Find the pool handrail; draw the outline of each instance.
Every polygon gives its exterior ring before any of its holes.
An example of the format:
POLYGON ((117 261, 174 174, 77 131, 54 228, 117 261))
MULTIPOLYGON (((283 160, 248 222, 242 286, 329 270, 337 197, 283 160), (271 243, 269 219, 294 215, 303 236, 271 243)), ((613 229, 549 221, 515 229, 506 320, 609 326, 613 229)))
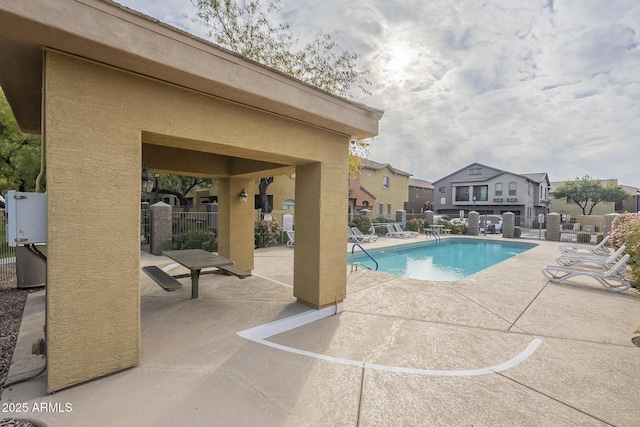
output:
POLYGON ((358 246, 375 264, 375 271, 377 271, 378 267, 378 262, 362 247, 359 243, 355 243, 352 247, 351 254, 351 271, 353 271, 355 265, 357 271, 357 265, 361 265, 366 268, 370 270, 371 270, 371 268, 365 264, 361 262, 354 263, 354 256, 355 247, 358 246))
POLYGON ((437 244, 440 240, 440 237, 437 231, 430 229, 426 228, 424 229, 426 236, 426 237, 433 236, 435 237, 437 244))

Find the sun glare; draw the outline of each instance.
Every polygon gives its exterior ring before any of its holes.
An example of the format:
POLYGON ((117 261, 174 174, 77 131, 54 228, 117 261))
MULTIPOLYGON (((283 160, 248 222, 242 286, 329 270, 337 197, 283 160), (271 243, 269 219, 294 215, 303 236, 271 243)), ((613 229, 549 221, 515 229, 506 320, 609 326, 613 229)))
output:
POLYGON ((395 73, 405 71, 411 61, 412 57, 412 51, 402 44, 396 44, 389 47, 387 58, 387 62, 386 67, 388 71, 395 73))

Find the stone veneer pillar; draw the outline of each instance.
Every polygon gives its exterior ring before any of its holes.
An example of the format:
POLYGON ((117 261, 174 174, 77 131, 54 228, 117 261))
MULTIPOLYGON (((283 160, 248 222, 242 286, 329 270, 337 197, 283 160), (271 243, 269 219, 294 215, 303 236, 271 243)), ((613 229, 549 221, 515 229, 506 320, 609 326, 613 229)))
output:
POLYGON ((560 241, 561 235, 561 218, 560 214, 556 213, 549 213, 547 216, 546 240, 555 241, 560 241))
POLYGON ((467 234, 477 236, 479 233, 479 213, 474 210, 469 212, 468 217, 468 230, 467 234))
POLYGON ((425 217, 426 221, 430 224, 433 224, 434 222, 434 212, 430 210, 427 210, 425 213, 425 217))
POLYGON ((162 251, 167 248, 168 243, 170 243, 172 238, 172 207, 166 203, 162 202, 158 202, 150 206, 150 252, 154 255, 162 255, 162 251))
POLYGON ((507 212, 503 214, 503 218, 502 233, 503 238, 513 238, 514 236, 515 218, 515 214, 511 212, 507 212))

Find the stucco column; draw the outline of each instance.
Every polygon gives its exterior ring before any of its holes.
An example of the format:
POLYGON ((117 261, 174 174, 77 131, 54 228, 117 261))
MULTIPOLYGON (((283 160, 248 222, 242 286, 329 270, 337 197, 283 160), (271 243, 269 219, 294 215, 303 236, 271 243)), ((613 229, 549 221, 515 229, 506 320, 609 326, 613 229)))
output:
POLYGON ((218 227, 217 231, 218 245, 218 253, 222 256, 232 259, 237 267, 251 271, 254 267, 254 205, 255 183, 253 179, 241 178, 220 178, 218 182, 218 227), (243 188, 247 194, 248 198, 246 202, 242 203, 239 196, 243 188))
POLYGON ((111 97, 117 93, 116 72, 111 70, 104 72, 93 64, 74 60, 47 51, 45 63, 45 88, 46 164, 48 225, 47 306, 46 311, 48 386, 50 392, 134 366, 138 363, 140 351, 139 317, 140 309, 140 198, 141 142, 140 130, 126 121, 128 112, 123 106, 126 102, 111 102, 111 97))
POLYGON ((348 196, 346 177, 348 173, 347 156, 345 152, 345 161, 338 163, 316 163, 296 167, 296 237, 294 257, 294 296, 301 302, 315 308, 320 308, 343 301, 346 296, 346 263, 347 217, 344 206, 348 196))

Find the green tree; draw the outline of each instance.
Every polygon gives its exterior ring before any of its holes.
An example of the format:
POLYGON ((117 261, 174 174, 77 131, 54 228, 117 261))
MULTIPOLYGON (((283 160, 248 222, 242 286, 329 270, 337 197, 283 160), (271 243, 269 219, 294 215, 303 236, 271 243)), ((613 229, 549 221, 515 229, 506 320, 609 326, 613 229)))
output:
POLYGON ((167 194, 176 196, 184 208, 184 212, 188 212, 191 207, 191 199, 187 199, 187 194, 198 189, 206 189, 215 185, 215 180, 210 178, 194 177, 165 174, 160 174, 158 177, 158 188, 153 188, 152 193, 156 192, 160 195, 167 194))
POLYGON ((8 190, 27 191, 34 191, 36 179, 40 169, 40 135, 30 135, 22 133, 13 115, 3 91, 0 89, 0 192, 5 195, 8 190))
MULTIPOLYGON (((272 0, 265 6, 258 0, 191 0, 197 11, 195 21, 201 23, 207 30, 207 36, 223 47, 282 72, 334 95, 348 98, 352 96, 352 88, 356 88, 365 94, 370 94, 368 87, 372 84, 366 77, 368 70, 359 70, 356 63, 359 55, 342 49, 329 35, 320 31, 311 42, 297 48, 299 40, 292 35, 289 24, 281 21, 279 0, 272 0)), ((364 140, 350 142, 350 169, 353 173, 358 170, 358 160, 356 156, 366 157, 370 143, 364 140)))
POLYGON ((559 199, 566 198, 568 201, 576 204, 582 209, 583 215, 591 215, 595 206, 602 202, 608 202, 615 203, 623 201, 629 196, 620 185, 610 183, 603 185, 600 181, 593 179, 588 175, 585 175, 581 178, 577 178, 573 181, 566 181, 558 187, 552 194, 554 198, 559 199))
POLYGON ((366 78, 367 72, 358 70, 356 63, 358 55, 340 48, 330 35, 319 32, 312 41, 297 49, 298 40, 291 34, 290 25, 280 19, 280 0, 272 0, 265 6, 258 0, 191 0, 197 10, 195 21, 205 26, 208 36, 218 44, 243 56, 261 63, 338 96, 350 97, 352 87, 356 87, 368 95, 367 87, 371 84, 366 78))

